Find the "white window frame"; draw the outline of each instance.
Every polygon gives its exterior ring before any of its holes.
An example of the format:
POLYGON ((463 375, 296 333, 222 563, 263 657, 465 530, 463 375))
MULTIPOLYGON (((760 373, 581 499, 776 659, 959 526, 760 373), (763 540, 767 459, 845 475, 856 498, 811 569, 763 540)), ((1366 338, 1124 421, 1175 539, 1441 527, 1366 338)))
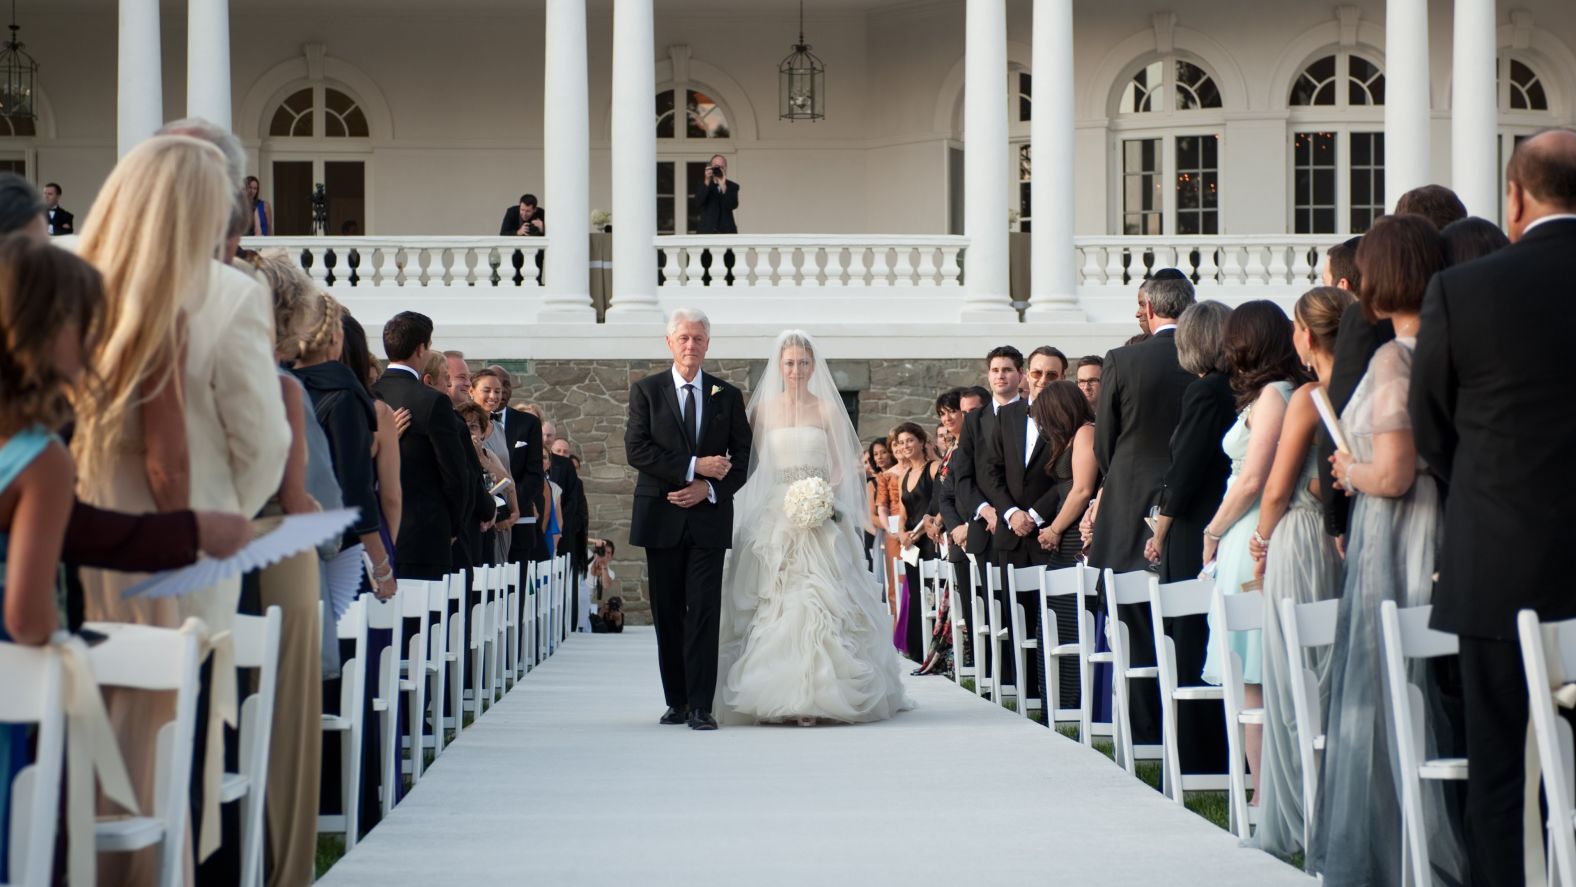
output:
POLYGON ((1126 236, 1123 230, 1125 211, 1123 143, 1131 139, 1161 139, 1161 177, 1166 184, 1162 189, 1162 236, 1177 237, 1176 156, 1176 138, 1193 136, 1214 136, 1218 138, 1216 216, 1218 233, 1225 234, 1230 230, 1225 195, 1227 188, 1226 160, 1227 135, 1225 97, 1222 93, 1222 108, 1175 111, 1175 62, 1184 61, 1202 69, 1220 90, 1221 78, 1204 60, 1184 52, 1173 52, 1162 55, 1146 57, 1127 66, 1114 85, 1109 98, 1108 155, 1114 161, 1108 165, 1108 229, 1114 236, 1126 236), (1157 97, 1158 109, 1144 112, 1119 113, 1121 99, 1136 73, 1157 62, 1162 63, 1162 80, 1157 97))
MULTIPOLYGON (((1297 132, 1328 132, 1336 134, 1336 232, 1319 232, 1320 236, 1351 237, 1351 187, 1352 173, 1350 144, 1352 133, 1384 133, 1384 105, 1353 105, 1349 104, 1350 58, 1356 56, 1377 67, 1386 79, 1386 93, 1388 98, 1388 70, 1377 55, 1367 49, 1341 46, 1324 48, 1309 55, 1299 67, 1285 95, 1278 98, 1288 110, 1287 127, 1283 141, 1286 161, 1286 232, 1296 232, 1297 211, 1295 137, 1297 132), (1336 57, 1335 88, 1336 103, 1332 105, 1290 105, 1290 92, 1309 65, 1331 54, 1336 57)), ((1391 186, 1386 168, 1386 191, 1391 186)))
MULTIPOLYGON (((326 114, 325 89, 332 88, 350 97, 366 117, 366 105, 354 90, 339 81, 296 81, 277 93, 262 121, 263 136, 258 153, 259 168, 257 173, 263 184, 261 195, 272 207, 275 203, 272 169, 274 162, 313 162, 313 183, 326 182, 325 162, 356 161, 363 163, 363 217, 361 221, 362 237, 375 232, 376 215, 374 179, 375 169, 371 135, 371 120, 368 116, 369 133, 367 137, 326 137, 326 114), (309 86, 313 90, 312 137, 269 136, 273 117, 284 100, 309 86)), ((337 236, 337 232, 325 232, 325 236, 337 236)))
POLYGON ((1545 73, 1550 67, 1539 60, 1520 53, 1501 50, 1496 60, 1498 121, 1497 129, 1499 178, 1497 220, 1502 228, 1505 222, 1505 200, 1508 165, 1517 139, 1527 137, 1545 129, 1559 125, 1559 120, 1553 104, 1553 92, 1545 73), (1550 103, 1547 110, 1511 110, 1509 103, 1510 90, 1509 67, 1512 59, 1531 68, 1544 87, 1545 99, 1550 103))

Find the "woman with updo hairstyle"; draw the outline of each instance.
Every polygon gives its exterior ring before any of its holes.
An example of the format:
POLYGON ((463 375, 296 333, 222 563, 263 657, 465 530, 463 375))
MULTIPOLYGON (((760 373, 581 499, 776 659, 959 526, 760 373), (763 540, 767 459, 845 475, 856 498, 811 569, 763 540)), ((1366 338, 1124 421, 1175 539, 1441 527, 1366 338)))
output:
POLYGON ((421 381, 430 388, 449 396, 450 385, 447 359, 442 351, 434 349, 428 352, 421 368, 421 381))
MULTIPOLYGON (((940 463, 930 457, 930 442, 923 428, 911 421, 897 425, 890 440, 902 471, 897 484, 900 520, 897 540, 900 548, 917 547, 920 560, 935 559, 938 553, 933 537, 939 524, 939 513, 934 511, 934 486, 940 463)), ((913 661, 922 662, 926 652, 921 615, 921 586, 918 565, 904 562, 906 589, 900 600, 896 637, 899 646, 913 661)))
POLYGON ((1259 793, 1260 821, 1253 841, 1259 848, 1288 861, 1302 848, 1305 821, 1312 811, 1306 810, 1290 682, 1302 680, 1302 667, 1310 668, 1318 677, 1320 711, 1327 696, 1328 658, 1325 648, 1309 649, 1295 668, 1276 652, 1285 649, 1280 602, 1308 603, 1335 598, 1340 592, 1342 564, 1331 536, 1324 532, 1316 440, 1321 424, 1312 396, 1327 383, 1334 360, 1334 346, 1343 312, 1357 299, 1345 289, 1328 286, 1308 290, 1295 305, 1293 341, 1299 358, 1315 378, 1295 391, 1288 403, 1274 460, 1264 487, 1257 526, 1250 542, 1256 575, 1262 578, 1265 603, 1262 643, 1265 650, 1262 675, 1264 730, 1259 793))

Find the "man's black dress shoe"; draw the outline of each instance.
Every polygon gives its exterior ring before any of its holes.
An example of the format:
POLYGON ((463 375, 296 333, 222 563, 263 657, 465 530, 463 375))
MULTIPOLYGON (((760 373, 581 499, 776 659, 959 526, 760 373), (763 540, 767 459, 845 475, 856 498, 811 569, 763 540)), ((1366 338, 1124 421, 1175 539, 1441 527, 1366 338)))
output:
POLYGON ((687 707, 671 707, 671 705, 660 719, 659 723, 662 725, 681 725, 686 723, 689 718, 689 711, 687 707))
POLYGON ((692 730, 707 731, 718 729, 718 724, 710 712, 706 710, 695 709, 689 714, 688 725, 692 730))

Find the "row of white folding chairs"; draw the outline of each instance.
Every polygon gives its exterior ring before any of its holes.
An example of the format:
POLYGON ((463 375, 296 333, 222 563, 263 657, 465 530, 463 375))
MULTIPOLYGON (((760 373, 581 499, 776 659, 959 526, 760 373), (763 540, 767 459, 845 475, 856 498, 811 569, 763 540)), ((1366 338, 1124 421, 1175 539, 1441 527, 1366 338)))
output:
MULTIPOLYGON (((91 623, 87 626, 106 637, 87 654, 99 687, 175 692, 175 718, 159 728, 153 788, 154 809, 133 815, 105 817, 95 822, 95 853, 118 853, 160 847, 158 885, 172 887, 180 883, 185 865, 185 833, 197 714, 199 639, 195 634, 169 629, 123 624, 91 623)), ((0 673, 8 678, 0 692, 0 722, 37 724, 35 760, 13 777, 10 828, 0 839, 7 841, 11 885, 47 885, 57 880, 53 869, 64 747, 64 707, 61 654, 52 648, 29 648, 0 642, 0 673)), ((272 606, 264 617, 238 616, 232 631, 236 667, 257 671, 257 690, 245 699, 239 711, 240 772, 223 774, 220 803, 241 802, 242 887, 261 884, 264 804, 277 672, 282 611, 272 606)))

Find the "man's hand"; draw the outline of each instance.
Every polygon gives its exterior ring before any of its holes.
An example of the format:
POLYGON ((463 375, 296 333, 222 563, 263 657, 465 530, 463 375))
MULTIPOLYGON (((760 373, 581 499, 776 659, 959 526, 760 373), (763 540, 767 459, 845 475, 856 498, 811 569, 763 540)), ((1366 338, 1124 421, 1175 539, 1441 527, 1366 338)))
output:
POLYGON ((195 511, 199 550, 214 558, 225 558, 235 554, 252 539, 252 529, 249 521, 241 515, 214 511, 195 511))
POLYGON ((517 236, 526 236, 529 232, 531 226, 529 222, 521 224, 517 230, 517 236))
POLYGON ((683 508, 690 508, 707 500, 709 491, 709 484, 704 480, 698 478, 685 487, 672 493, 668 494, 667 498, 669 502, 683 508))
POLYGON ((967 526, 960 524, 950 532, 952 542, 955 546, 962 547, 966 544, 967 536, 967 526))
POLYGON ((527 223, 527 228, 533 228, 539 231, 543 231, 544 224, 542 219, 534 219, 534 218, 527 223))
POLYGON ((982 506, 979 512, 979 516, 985 520, 988 532, 995 534, 998 519, 996 511, 993 506, 987 505, 982 506))
POLYGON ((1009 519, 1009 525, 1011 530, 1020 537, 1026 537, 1035 531, 1036 524, 1026 511, 1019 510, 1014 512, 1009 519))
POLYGON ((697 459, 696 468, 696 476, 717 480, 723 480, 731 470, 731 460, 725 456, 706 456, 697 459))

